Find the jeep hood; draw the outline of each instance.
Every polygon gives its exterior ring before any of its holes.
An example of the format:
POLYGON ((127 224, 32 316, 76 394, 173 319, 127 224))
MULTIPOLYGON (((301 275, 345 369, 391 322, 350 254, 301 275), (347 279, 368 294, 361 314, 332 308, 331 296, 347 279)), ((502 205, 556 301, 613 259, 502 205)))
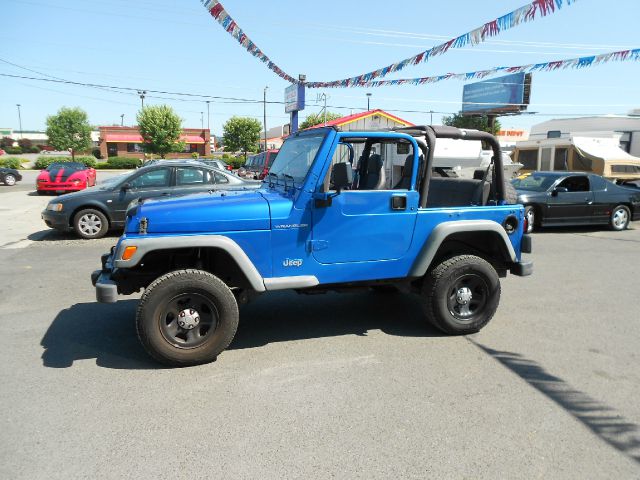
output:
POLYGON ((270 229, 270 223, 269 204, 259 192, 243 190, 196 194, 187 196, 161 200, 148 200, 129 211, 126 223, 126 233, 139 233, 141 229, 141 220, 146 220, 146 233, 150 234, 167 233, 209 233, 235 231, 264 230, 270 229))

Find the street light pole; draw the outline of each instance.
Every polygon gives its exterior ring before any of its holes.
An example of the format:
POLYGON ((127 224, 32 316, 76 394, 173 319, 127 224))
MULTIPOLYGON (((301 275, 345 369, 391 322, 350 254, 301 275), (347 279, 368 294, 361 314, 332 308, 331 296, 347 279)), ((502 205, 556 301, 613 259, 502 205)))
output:
POLYGON ((21 113, 20 109, 21 105, 22 104, 16 104, 18 112, 19 120, 20 136, 21 140, 23 137, 22 130, 21 113))
POLYGON ((144 106, 144 99, 147 92, 143 90, 138 90, 138 95, 140 96, 141 100, 141 107, 143 110, 144 106))
POLYGON ((207 129, 211 130, 210 129, 210 101, 206 101, 207 107, 207 129))
POLYGON ((202 131, 204 129, 203 116, 203 112, 199 112, 201 113, 201 127, 202 131))
POLYGON ((264 137, 264 150, 266 153, 267 147, 267 134, 266 113, 266 94, 268 87, 269 86, 265 86, 263 93, 263 115, 264 137))
POLYGON ((120 115, 121 119, 121 126, 123 126, 123 124, 124 114, 122 114, 120 115))
POLYGON ((371 93, 366 93, 367 99, 367 111, 371 110, 370 109, 370 99, 372 95, 371 93))
POLYGON ((433 125, 433 110, 431 110, 429 111, 430 115, 430 125, 433 125))

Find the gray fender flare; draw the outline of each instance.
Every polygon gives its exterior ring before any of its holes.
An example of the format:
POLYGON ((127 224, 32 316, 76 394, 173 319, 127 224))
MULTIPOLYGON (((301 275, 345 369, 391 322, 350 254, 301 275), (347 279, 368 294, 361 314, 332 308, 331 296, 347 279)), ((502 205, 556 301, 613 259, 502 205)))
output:
POLYGON ((409 273, 410 277, 419 277, 424 275, 430 266, 441 244, 452 234, 464 232, 489 232, 496 233, 502 240, 512 262, 517 262, 516 254, 505 230, 499 223, 489 220, 467 220, 463 221, 455 221, 443 222, 435 227, 420 251, 409 273))
POLYGON ((265 291, 265 284, 263 278, 247 255, 236 242, 227 237, 219 235, 195 235, 193 236, 159 237, 145 237, 125 238, 120 244, 114 256, 114 267, 119 268, 130 268, 136 266, 146 254, 153 251, 170 249, 208 247, 218 248, 225 251, 231 255, 245 275, 255 291, 260 292, 265 291), (129 260, 122 260, 121 256, 127 246, 136 246, 137 250, 129 260))

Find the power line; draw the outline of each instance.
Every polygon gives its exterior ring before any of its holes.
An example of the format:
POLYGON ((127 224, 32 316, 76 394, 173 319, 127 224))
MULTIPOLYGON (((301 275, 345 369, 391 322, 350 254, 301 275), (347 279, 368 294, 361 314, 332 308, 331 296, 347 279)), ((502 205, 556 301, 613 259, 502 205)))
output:
MULTIPOLYGON (((2 77, 16 78, 28 80, 73 85, 94 88, 98 87, 112 93, 128 94, 127 92, 137 92, 140 87, 125 87, 79 82, 69 80, 49 78, 41 78, 10 74, 0 73, 2 77)), ((218 101, 214 103, 247 104, 262 104, 264 100, 258 99, 252 99, 206 95, 182 92, 176 92, 146 89, 147 92, 160 94, 190 97, 187 99, 182 99, 152 96, 155 98, 162 98, 167 100, 184 101, 200 101, 193 98, 206 98, 220 100, 226 100, 226 102, 218 101)), ((602 115, 599 113, 592 114, 578 113, 553 113, 533 112, 529 114, 540 116, 593 116, 602 115)), ((385 111, 399 113, 429 114, 433 110, 384 109, 385 111)), ((361 106, 353 106, 327 105, 327 108, 342 110, 362 110, 361 106)), ((623 107, 630 108, 634 105, 619 105, 587 105, 585 106, 612 107, 623 107)), ((547 106, 582 106, 584 105, 562 104, 537 104, 547 106)), ((265 103, 270 104, 284 105, 285 101, 274 101, 272 100, 265 103)), ((433 113, 446 115, 453 114, 458 112, 433 111, 433 113)), ((433 100, 432 103, 460 103, 456 101, 443 101, 433 100)))

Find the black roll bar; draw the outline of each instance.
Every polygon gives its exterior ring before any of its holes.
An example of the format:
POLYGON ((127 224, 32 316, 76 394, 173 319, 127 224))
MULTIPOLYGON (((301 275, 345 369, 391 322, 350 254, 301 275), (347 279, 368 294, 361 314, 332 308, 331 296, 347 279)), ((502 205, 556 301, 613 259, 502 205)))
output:
POLYGON ((420 208, 426 208, 429 185, 431 181, 434 151, 437 138, 444 138, 485 141, 490 145, 493 151, 492 163, 494 164, 493 173, 495 180, 496 190, 496 200, 499 202, 505 200, 504 174, 502 160, 501 149, 499 143, 495 137, 489 133, 476 130, 463 130, 455 127, 447 126, 437 126, 426 125, 422 126, 416 126, 396 128, 392 130, 408 134, 415 137, 424 136, 426 141, 426 145, 417 138, 418 144, 422 151, 426 162, 424 179, 420 191, 420 208))

